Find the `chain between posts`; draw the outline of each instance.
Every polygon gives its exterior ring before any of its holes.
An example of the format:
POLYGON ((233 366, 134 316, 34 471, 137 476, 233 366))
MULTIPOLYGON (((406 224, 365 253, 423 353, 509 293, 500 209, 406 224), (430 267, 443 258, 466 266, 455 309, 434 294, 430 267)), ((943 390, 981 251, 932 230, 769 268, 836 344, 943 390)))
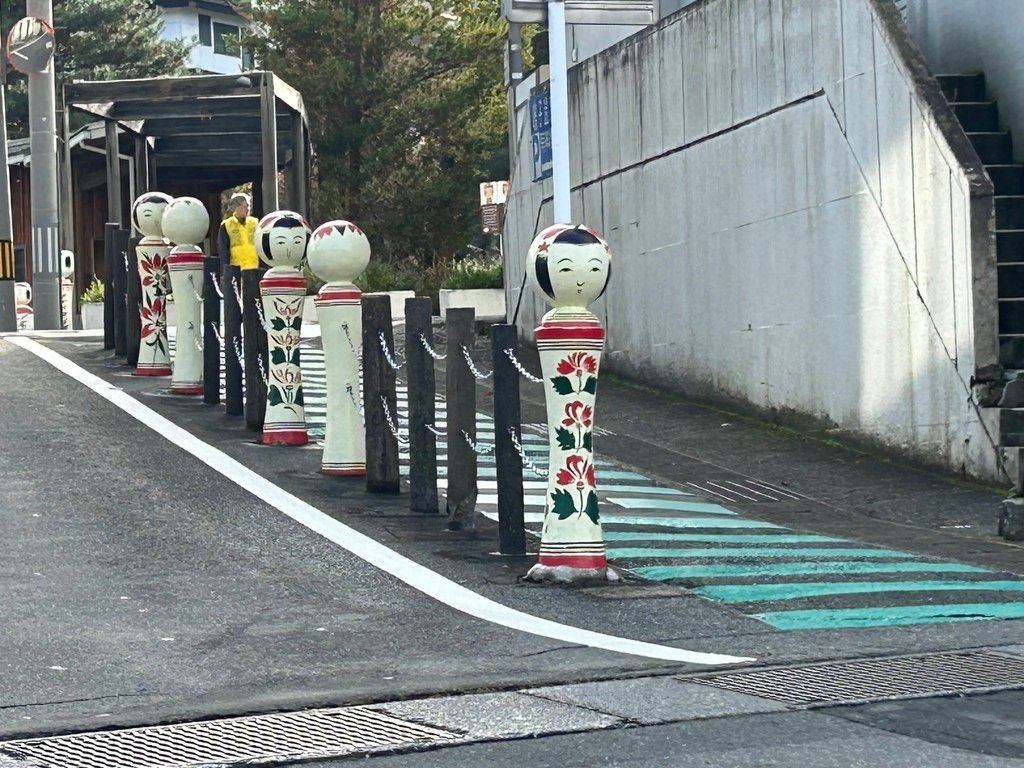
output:
POLYGON ((214 321, 209 321, 208 325, 212 330, 213 334, 217 341, 219 346, 223 349, 224 342, 219 329, 214 321))
POLYGON ((242 349, 241 343, 237 337, 233 339, 233 345, 236 357, 240 366, 244 369, 244 357, 242 349))
POLYGON ((239 308, 243 307, 243 297, 239 282, 237 277, 233 276, 232 279, 232 288, 239 308))
POLYGON ((390 367, 397 371, 405 365, 403 364, 396 363, 389 350, 387 344, 383 331, 379 331, 378 336, 383 355, 390 367))
POLYGON ((198 351, 202 353, 204 351, 204 347, 203 342, 198 334, 195 333, 194 328, 190 327, 193 332, 193 340, 194 344, 198 351))
POLYGON ((348 384, 346 387, 346 391, 355 410, 363 421, 365 427, 365 420, 363 408, 359 404, 355 396, 352 384, 348 384))
POLYGON ((208 272, 206 273, 216 292, 219 298, 223 300, 224 296, 214 273, 212 272, 208 272))
POLYGON ((263 308, 259 299, 254 299, 254 301, 256 308, 258 319, 261 326, 265 331, 269 332, 273 329, 267 325, 263 308))
POLYGON ((390 430, 396 439, 401 443, 409 443, 408 437, 404 437, 400 434, 400 430, 395 424, 388 405, 385 396, 381 395, 380 399, 384 410, 386 421, 390 430))
POLYGON ((191 273, 187 277, 188 282, 195 298, 198 303, 202 304, 203 298, 201 294, 196 290, 194 281, 194 277, 191 273))
POLYGON ((465 430, 462 430, 463 437, 471 449, 478 455, 487 455, 493 453, 495 446, 491 445, 485 449, 476 444, 465 430))
POLYGON ((446 431, 442 431, 437 429, 432 425, 424 424, 425 428, 438 437, 444 438, 448 437, 446 431))
POLYGON ((517 452, 520 456, 523 462, 524 466, 536 475, 542 478, 547 479, 549 475, 547 471, 539 469, 524 450, 514 427, 509 426, 508 431, 514 446, 517 452))
POLYGON ((468 351, 464 345, 462 351, 464 357, 472 374, 479 380, 485 380, 489 378, 493 375, 493 371, 486 374, 481 373, 476 367, 473 362, 468 351))
POLYGON ((264 386, 268 388, 269 383, 266 371, 264 367, 263 362, 262 355, 258 354, 256 356, 256 360, 260 375, 262 379, 264 386))
POLYGON ((442 360, 446 359, 447 355, 442 355, 436 352, 427 341, 425 335, 421 333, 420 336, 420 340, 422 345, 431 357, 436 360, 442 360))
POLYGON ((530 373, 525 368, 515 356, 513 348, 507 348, 504 351, 514 366, 523 377, 529 381, 535 383, 543 383, 542 379, 534 376, 530 373))
POLYGON ((360 371, 362 370, 362 357, 357 350, 352 340, 348 323, 342 323, 342 328, 345 334, 347 342, 352 353, 357 362, 357 366, 360 371))

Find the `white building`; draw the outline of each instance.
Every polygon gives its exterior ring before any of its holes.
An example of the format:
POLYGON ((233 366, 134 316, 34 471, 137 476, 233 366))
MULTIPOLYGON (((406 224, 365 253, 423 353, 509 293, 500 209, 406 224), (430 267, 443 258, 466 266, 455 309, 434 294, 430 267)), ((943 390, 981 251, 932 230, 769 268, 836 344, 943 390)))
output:
POLYGON ((165 39, 183 39, 196 42, 190 54, 189 66, 200 73, 229 74, 252 69, 251 54, 240 45, 240 33, 249 26, 249 20, 237 12, 229 0, 153 0, 162 9, 164 17, 164 28, 163 35, 165 39))

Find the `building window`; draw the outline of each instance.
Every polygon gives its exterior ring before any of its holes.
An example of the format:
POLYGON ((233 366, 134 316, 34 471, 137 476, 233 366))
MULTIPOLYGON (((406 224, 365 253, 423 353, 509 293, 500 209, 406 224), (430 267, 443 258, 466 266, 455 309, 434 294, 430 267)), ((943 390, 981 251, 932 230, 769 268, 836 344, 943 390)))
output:
POLYGON ((211 17, 203 14, 199 14, 199 43, 201 46, 208 47, 212 46, 211 17))
POLYGON ((237 57, 241 57, 240 32, 240 28, 236 26, 217 22, 212 22, 214 50, 215 53, 237 57))

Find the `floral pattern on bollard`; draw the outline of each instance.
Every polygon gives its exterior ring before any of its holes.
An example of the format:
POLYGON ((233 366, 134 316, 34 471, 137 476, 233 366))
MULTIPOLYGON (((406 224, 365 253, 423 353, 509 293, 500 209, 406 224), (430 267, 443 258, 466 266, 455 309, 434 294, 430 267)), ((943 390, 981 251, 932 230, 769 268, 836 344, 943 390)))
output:
POLYGON ((308 443, 308 432, 306 428, 301 368, 301 330, 306 281, 298 266, 305 257, 310 234, 309 226, 300 214, 290 211, 275 211, 263 217, 257 225, 254 237, 257 253, 270 268, 260 282, 263 317, 268 339, 269 367, 267 374, 267 404, 261 443, 268 445, 304 445, 308 443))
POLYGON ((167 260, 170 247, 162 232, 162 214, 172 200, 171 196, 158 192, 148 192, 138 197, 133 204, 131 214, 133 226, 142 237, 136 247, 136 257, 138 261, 142 294, 140 310, 140 351, 135 373, 141 376, 167 376, 172 374, 167 337, 166 312, 166 298, 169 287, 167 260))
POLYGON ((538 563, 527 573, 527 579, 568 581, 584 578, 616 578, 607 567, 599 510, 593 450, 594 411, 601 355, 604 343, 604 327, 587 307, 604 293, 609 278, 611 255, 607 244, 596 231, 582 225, 556 225, 541 232, 529 248, 527 271, 533 289, 554 308, 545 314, 534 331, 543 373, 549 433, 549 469, 544 520, 538 563))

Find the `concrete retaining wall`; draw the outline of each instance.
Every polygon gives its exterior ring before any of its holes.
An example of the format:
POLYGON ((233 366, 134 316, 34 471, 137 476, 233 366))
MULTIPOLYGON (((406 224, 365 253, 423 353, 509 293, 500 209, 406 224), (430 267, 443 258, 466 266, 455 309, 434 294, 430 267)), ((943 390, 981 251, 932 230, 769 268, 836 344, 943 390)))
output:
MULTIPOLYGON (((890 4, 881 0, 703 0, 573 68, 570 77, 573 216, 603 231, 613 248, 614 270, 608 295, 593 307, 608 327, 607 367, 621 374, 699 396, 726 399, 765 410, 811 416, 829 426, 930 462, 983 477, 1001 476, 990 417, 973 403, 972 378, 993 376, 997 359, 996 296, 992 191, 978 161, 890 4)), ((526 250, 534 232, 551 221, 550 182, 532 183, 529 125, 524 86, 517 97, 518 134, 505 235, 510 308, 516 305, 526 250)), ((527 336, 545 308, 528 294, 517 321, 527 336)))

